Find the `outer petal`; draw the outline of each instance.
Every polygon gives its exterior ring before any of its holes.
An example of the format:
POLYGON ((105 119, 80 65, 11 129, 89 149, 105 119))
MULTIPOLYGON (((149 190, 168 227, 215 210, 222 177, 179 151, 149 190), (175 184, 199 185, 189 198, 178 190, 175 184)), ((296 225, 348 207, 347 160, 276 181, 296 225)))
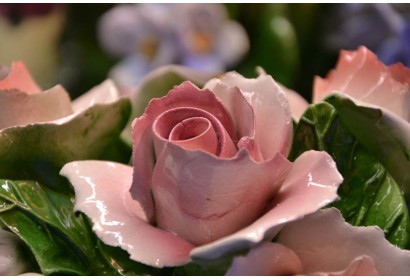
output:
POLYGON ((154 167, 153 134, 151 128, 152 124, 159 115, 168 110, 181 107, 189 107, 202 109, 210 113, 220 121, 232 139, 234 139, 234 132, 231 118, 221 102, 217 99, 213 93, 208 90, 200 90, 190 82, 184 82, 169 92, 167 96, 159 99, 152 99, 143 116, 133 121, 133 162, 134 168, 133 183, 131 189, 132 196, 141 203, 149 218, 153 218, 153 203, 151 195, 151 183, 152 171, 154 167))
POLYGON ((13 62, 10 71, 6 77, 0 81, 0 90, 9 89, 16 89, 23 92, 30 94, 34 93, 38 93, 42 91, 40 87, 36 83, 31 76, 24 63, 20 61, 15 61, 17 62, 13 62))
POLYGON ((295 252, 279 243, 273 243, 265 242, 255 248, 250 250, 248 255, 234 258, 231 266, 226 275, 233 276, 263 276, 286 275, 292 275, 303 274, 302 265, 298 257, 295 252))
POLYGON ((60 174, 68 178, 73 186, 76 194, 75 210, 83 212, 93 220, 93 229, 101 240, 105 243, 112 246, 118 246, 130 253, 130 258, 148 265, 159 267, 181 265, 190 262, 189 253, 194 246, 170 233, 154 227, 147 223, 147 219, 140 205, 130 197, 129 190, 132 179, 132 167, 112 162, 96 161, 78 161, 66 164, 61 171, 60 174))
POLYGON ((264 240, 269 240, 287 223, 301 218, 306 215, 314 212, 338 198, 337 193, 337 187, 342 181, 342 177, 338 172, 335 164, 331 157, 325 152, 309 151, 301 155, 295 162, 282 187, 273 202, 271 210, 247 227, 231 235, 195 249, 191 253, 191 258, 205 261, 216 259, 229 253, 240 249, 252 247, 264 240))
POLYGON ((282 87, 282 88, 286 94, 292 114, 292 116, 297 122, 303 114, 309 105, 307 101, 300 95, 296 92, 283 86, 282 87))
POLYGON ((45 122, 54 120, 65 117, 72 114, 70 99, 68 93, 61 86, 57 85, 49 90, 35 94, 29 94, 16 90, 0 90, 0 130, 8 127, 27 124, 37 122, 45 122))
MULTIPOLYGON (((260 245, 250 250, 246 256, 235 257, 226 275, 237 276, 253 275, 264 276, 270 276, 297 275, 306 274, 303 270, 301 261, 296 253, 291 249, 279 243, 271 243, 265 242, 260 245)), ((313 273, 313 275, 330 275, 357 276, 364 275, 371 276, 378 275, 378 271, 375 267, 374 261, 369 256, 360 256, 353 260, 346 269, 334 272, 324 271, 323 270, 313 273)))
POLYGON ((117 101, 120 97, 119 91, 115 85, 112 80, 108 79, 105 81, 89 90, 89 91, 77 98, 72 102, 72 106, 75 113, 78 113, 96 104, 106 104, 117 101))
POLYGON ((291 164, 279 154, 271 160, 260 163, 255 163, 246 151, 242 150, 233 159, 225 160, 202 152, 186 150, 169 142, 166 150, 158 159, 154 170, 152 191, 155 203, 156 219, 158 226, 173 232, 196 245, 205 244, 232 233, 245 227, 251 223, 263 213, 280 187, 290 168, 291 164))
POLYGON ((278 241, 296 252, 302 262, 304 273, 309 274, 315 273, 319 271, 338 271, 343 270, 350 265, 351 261, 363 255, 366 255, 373 259, 376 268, 380 275, 410 275, 410 251, 401 249, 393 245, 386 240, 382 231, 377 227, 354 227, 345 222, 338 209, 331 208, 318 212, 286 226, 280 233, 278 241))
POLYGON ((375 264, 372 258, 368 256, 364 255, 357 258, 353 260, 347 268, 343 270, 338 272, 324 273, 315 273, 318 274, 322 275, 341 276, 378 276, 379 274, 375 266, 375 264))
POLYGON ((315 78, 314 86, 313 101, 317 102, 333 91, 339 91, 358 99, 387 109, 397 114, 408 121, 410 120, 410 110, 408 105, 410 101, 409 77, 405 77, 410 71, 398 71, 398 66, 389 68, 379 61, 375 54, 364 47, 360 47, 357 51, 342 51, 336 68, 327 79, 315 78))
POLYGON ((255 117, 255 130, 256 128, 255 140, 260 150, 264 160, 272 158, 276 152, 280 152, 285 156, 287 156, 291 146, 292 130, 292 126, 291 115, 288 102, 285 94, 282 88, 273 80, 271 76, 262 75, 255 79, 247 79, 235 72, 229 72, 220 79, 214 79, 208 82, 204 87, 213 90, 219 82, 230 87, 238 87, 246 99, 253 109, 255 117))
POLYGON ((12 276, 20 274, 28 270, 28 264, 24 262, 24 257, 20 256, 18 250, 20 240, 19 240, 18 236, 2 229, 0 229, 0 275, 5 276, 12 276))

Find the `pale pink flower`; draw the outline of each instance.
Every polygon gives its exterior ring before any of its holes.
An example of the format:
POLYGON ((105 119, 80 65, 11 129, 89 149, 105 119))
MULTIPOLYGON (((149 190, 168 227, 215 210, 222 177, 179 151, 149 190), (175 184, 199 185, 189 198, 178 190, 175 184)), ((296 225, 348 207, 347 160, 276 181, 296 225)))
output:
POLYGON ((152 100, 141 117, 133 121, 133 167, 105 161, 79 161, 66 164, 60 173, 68 178, 74 187, 76 195, 75 209, 83 212, 91 218, 94 224, 93 229, 102 241, 112 246, 119 246, 129 253, 131 259, 156 267, 184 265, 193 259, 212 260, 270 239, 287 223, 314 212, 338 198, 336 189, 342 180, 331 157, 324 152, 310 151, 303 154, 293 164, 285 158, 290 150, 292 135, 292 121, 286 96, 282 88, 267 74, 254 79, 247 79, 232 71, 219 79, 210 80, 202 90, 187 81, 171 90, 165 97, 152 100))
POLYGON ((0 67, 0 130, 11 127, 18 126, 24 126, 33 123, 55 122, 59 123, 67 121, 72 118, 76 114, 97 103, 108 103, 116 101, 120 96, 117 89, 112 81, 107 80, 89 91, 72 102, 69 95, 61 85, 57 85, 47 90, 41 89, 31 76, 24 63, 19 61, 13 63, 9 71, 4 67, 0 67))

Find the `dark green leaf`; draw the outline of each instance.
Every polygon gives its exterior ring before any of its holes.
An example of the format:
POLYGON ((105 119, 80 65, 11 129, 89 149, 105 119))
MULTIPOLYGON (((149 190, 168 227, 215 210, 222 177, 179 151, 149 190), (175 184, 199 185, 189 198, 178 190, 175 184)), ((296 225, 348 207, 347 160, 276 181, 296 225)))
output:
POLYGON ((335 108, 330 104, 323 102, 315 105, 311 105, 302 117, 296 128, 290 159, 295 159, 303 152, 312 149, 326 151, 332 156, 336 163, 339 171, 344 178, 344 183, 339 187, 338 194, 342 199, 331 205, 340 209, 345 219, 353 225, 377 225, 384 231, 388 240, 399 247, 406 248, 410 247, 410 224, 407 207, 402 193, 399 187, 384 167, 372 153, 367 150, 366 143, 361 142, 341 121, 335 108))
POLYGON ((154 275, 168 275, 172 274, 173 269, 158 269, 135 262, 129 259, 129 254, 121 249, 105 245, 99 240, 91 230, 89 220, 83 215, 74 213, 73 204, 70 197, 48 189, 33 181, 18 181, 0 180, 0 221, 23 240, 35 258, 43 274, 50 275, 154 275))
POLYGON ((63 165, 71 161, 86 159, 103 159, 128 163, 131 155, 129 148, 120 140, 119 136, 128 120, 131 108, 129 100, 122 99, 114 103, 105 105, 95 105, 77 116, 73 119, 61 125, 53 124, 33 124, 21 127, 14 127, 0 131, 0 178, 12 180, 34 180, 50 188, 66 194, 73 192, 65 179, 58 174, 63 165))
POLYGON ((161 269, 145 265, 131 260, 129 254, 125 251, 118 247, 109 246, 99 241, 98 246, 103 258, 117 271, 119 275, 131 276, 134 275, 155 275, 159 276, 164 275, 171 275, 174 268, 165 268, 161 269))
POLYGON ((218 263, 218 265, 208 266, 203 266, 199 264, 195 263, 190 263, 184 266, 178 267, 175 268, 173 276, 223 276, 229 268, 231 259, 227 258, 228 262, 218 263))
POLYGON ((405 193, 407 200, 410 200, 410 124, 402 119, 386 110, 361 106, 357 105, 350 99, 341 95, 335 94, 327 98, 326 101, 333 105, 337 110, 339 116, 343 123, 355 136, 360 142, 364 144, 366 149, 380 161, 392 176, 405 193))
POLYGON ((0 214, 0 219, 8 228, 22 239, 34 255, 38 264, 41 268, 41 272, 45 275, 88 275, 91 269, 87 267, 85 260, 79 257, 73 247, 68 243, 66 241, 64 237, 56 233, 46 224, 32 217, 28 213, 24 213, 16 208, 0 214))

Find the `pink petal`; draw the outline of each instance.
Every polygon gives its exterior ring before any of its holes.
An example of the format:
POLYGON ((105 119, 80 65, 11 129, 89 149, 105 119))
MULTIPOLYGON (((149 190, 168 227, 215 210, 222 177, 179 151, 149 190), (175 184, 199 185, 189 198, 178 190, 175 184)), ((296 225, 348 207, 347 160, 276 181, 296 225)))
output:
POLYGON ((12 63, 10 71, 8 75, 2 80, 0 80, 0 90, 11 89, 16 89, 22 92, 25 92, 29 94, 38 93, 42 91, 42 90, 36 83, 31 76, 31 75, 23 62, 19 61, 16 61, 12 63))
POLYGON ((275 197, 271 209, 252 224, 233 234, 206 245, 194 249, 191 253, 192 259, 207 260, 213 260, 229 253, 240 249, 252 247, 264 240, 269 240, 287 223, 301 218, 306 215, 314 212, 338 198, 337 193, 337 188, 343 179, 337 170, 335 163, 327 153, 314 151, 313 150, 304 153, 295 161, 291 170, 278 193, 275 197))
MULTIPOLYGON (((354 227, 345 222, 339 211, 333 208, 329 208, 318 212, 286 226, 281 232, 278 241, 296 252, 302 263, 305 274, 312 274, 319 271, 324 272, 341 271, 345 269, 357 258, 366 255, 372 259, 378 272, 382 275, 410 275, 410 251, 401 249, 393 245, 386 240, 382 231, 377 227, 354 227)), ((367 273, 373 273, 371 269, 367 273)))
POLYGON ((158 159, 154 170, 152 191, 155 203, 156 219, 158 226, 175 233, 194 244, 205 244, 232 233, 249 225, 263 213, 286 176, 291 164, 279 154, 271 160, 260 163, 253 162, 246 150, 240 151, 234 158, 226 160, 198 151, 188 151, 169 143, 166 150, 158 159))
POLYGON ((405 85, 410 86, 410 69, 400 63, 398 63, 388 67, 388 70, 389 72, 396 81, 402 84, 407 84, 405 85))
POLYGON ((264 161, 259 146, 255 141, 255 136, 256 132, 255 127, 255 118, 253 109, 237 87, 231 87, 219 82, 216 79, 207 84, 212 88, 212 90, 215 94, 222 102, 232 117, 234 127, 238 134, 240 139, 237 145, 238 149, 247 149, 255 161, 259 162, 264 161))
POLYGON ((405 70, 404 66, 398 66, 387 67, 381 62, 378 59, 374 53, 364 47, 360 47, 357 51, 348 52, 342 51, 336 68, 327 79, 315 78, 314 95, 313 101, 318 102, 333 91, 337 91, 342 92, 356 99, 385 108, 397 114, 408 121, 410 120, 410 112, 407 104, 410 102, 410 90, 409 85, 410 75, 410 70, 405 70))
POLYGON ((300 95, 296 92, 283 86, 281 86, 284 91, 286 94, 289 103, 290 109, 292 113, 292 117, 298 122, 300 118, 303 114, 309 105, 309 103, 300 95))
POLYGON ((67 92, 62 87, 58 85, 46 91, 35 94, 30 94, 16 90, 0 90, 0 130, 9 127, 26 125, 31 123, 46 122, 51 121, 68 116, 72 113, 70 98, 67 92))
POLYGON ((230 136, 228 134, 226 130, 218 119, 208 112, 197 108, 185 107, 168 110, 166 111, 156 118, 152 127, 155 137, 154 148, 157 159, 163 150, 164 144, 168 141, 181 146, 190 146, 208 152, 222 158, 228 158, 234 156, 237 151, 230 136), (186 132, 187 135, 190 135, 190 139, 180 139, 183 140, 189 140, 187 141, 178 141, 178 139, 170 139, 172 133, 176 127, 180 127, 182 126, 187 126, 191 127, 191 130, 186 132), (198 118, 202 119, 201 123, 206 122, 209 133, 201 135, 193 135, 192 125, 200 120, 198 118), (212 145, 206 142, 206 136, 209 136, 207 140, 215 142, 214 143, 212 152, 212 145))
MULTIPOLYGON (((235 257, 226 275, 235 276, 272 276, 295 275, 306 275, 303 269, 301 261, 298 256, 294 251, 280 243, 275 243, 265 242, 260 245, 252 249, 244 256, 235 257)), ((377 276, 378 273, 373 260, 367 256, 360 256, 355 259, 343 270, 334 272, 324 271, 317 271, 309 275, 338 276, 377 276)))
MULTIPOLYGON (((278 152, 282 153, 286 157, 288 154, 291 146, 292 132, 292 123, 289 105, 285 94, 282 88, 273 80, 271 76, 266 75, 262 75, 255 79, 247 79, 235 72, 228 72, 220 79, 213 79, 204 86, 213 90, 217 84, 221 83, 229 87, 238 87, 247 101, 253 109, 255 118, 255 140, 260 150, 264 160, 270 159, 278 152)), ((244 120, 240 117, 239 121, 244 120)), ((231 107, 229 104, 225 106, 231 107)))
POLYGON ((221 102, 217 99, 213 93, 208 90, 199 90, 196 86, 189 82, 184 82, 169 92, 167 96, 159 99, 153 99, 149 104, 143 116, 137 119, 133 123, 133 162, 134 168, 133 183, 131 189, 132 196, 140 202, 150 219, 154 217, 153 202, 151 192, 151 179, 154 166, 154 158, 153 135, 151 127, 156 118, 164 112, 176 108, 197 108, 208 112, 212 115, 216 117, 226 130, 233 141, 235 137, 231 118, 221 102))
POLYGON ((231 276, 263 276, 286 275, 298 275, 303 274, 302 265, 297 255, 290 249, 278 243, 273 243, 265 242, 255 248, 251 249, 247 255, 234 258, 234 259, 226 275, 231 276))
POLYGON ((66 164, 61 171, 60 174, 68 178, 74 188, 76 197, 75 210, 83 212, 93 220, 93 229, 101 240, 108 245, 121 247, 129 253, 131 259, 149 265, 158 267, 183 265, 190 261, 189 253, 194 246, 170 233, 154 227, 149 224, 143 210, 137 201, 132 200, 129 190, 132 179, 132 167, 112 162, 96 161, 79 161, 66 164))
POLYGON ((120 94, 117 87, 112 80, 108 79, 105 81, 89 90, 89 91, 77 98, 72 102, 72 106, 75 113, 78 113, 96 104, 106 104, 111 103, 116 101, 120 98, 120 94))
POLYGON ((372 258, 368 256, 360 256, 352 261, 347 268, 343 270, 338 272, 324 273, 315 273, 315 275, 320 275, 341 276, 378 276, 379 274, 375 266, 375 264, 372 258))
POLYGON ((174 143, 186 149, 195 150, 204 149, 202 150, 207 151, 213 154, 217 154, 218 150, 218 141, 217 136, 209 120, 205 118, 201 117, 191 117, 193 118, 184 119, 172 129, 169 135, 169 140, 174 143))

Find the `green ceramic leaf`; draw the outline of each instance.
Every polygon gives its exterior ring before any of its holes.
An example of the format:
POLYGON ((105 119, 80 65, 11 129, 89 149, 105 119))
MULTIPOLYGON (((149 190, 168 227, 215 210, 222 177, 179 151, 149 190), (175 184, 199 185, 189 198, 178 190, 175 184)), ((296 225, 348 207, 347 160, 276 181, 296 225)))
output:
POLYGON ((98 241, 97 245, 100 253, 107 263, 111 264, 112 267, 117 271, 119 275, 129 276, 146 275, 158 276, 165 275, 171 275, 173 271, 173 268, 163 268, 161 269, 145 265, 134 261, 129 258, 130 257, 128 253, 119 247, 115 247, 109 246, 100 241, 98 241))
POLYGON ((41 273, 45 275, 87 275, 91 272, 87 266, 85 261, 78 257, 75 250, 70 244, 65 241, 64 237, 54 233, 52 229, 46 224, 31 218, 29 214, 26 214, 15 208, 9 211, 1 213, 0 219, 7 227, 24 241, 35 256, 37 262, 41 269, 41 273))
POLYGON ((87 256, 82 252, 91 251, 93 246, 87 225, 84 221, 82 216, 75 216, 73 210, 73 206, 69 198, 51 191, 46 192, 38 183, 30 181, 14 181, 0 180, 0 192, 1 204, 0 219, 9 229, 20 237, 26 244, 33 254, 43 274, 48 275, 56 275, 62 274, 87 275, 91 273, 92 269, 87 263, 87 256))
POLYGON ((342 199, 331 205, 340 209, 344 217, 349 223, 360 226, 378 225, 385 233, 387 239, 392 243, 403 248, 408 248, 410 244, 410 224, 407 207, 402 193, 396 182, 374 155, 367 150, 366 143, 361 142, 345 125, 338 116, 338 111, 330 104, 323 102, 315 105, 311 105, 302 117, 296 128, 290 159, 295 159, 303 152, 312 149, 326 151, 332 156, 336 163, 339 171, 344 178, 344 182, 339 188, 338 194, 342 199))
POLYGON ((146 76, 139 86, 135 93, 135 95, 131 96, 132 104, 132 112, 130 120, 122 135, 125 141, 131 145, 132 144, 131 129, 131 124, 134 119, 142 115, 151 99, 165 96, 173 87, 178 85, 185 81, 190 81, 198 86, 202 86, 209 80, 217 75, 217 73, 202 72, 185 67, 176 65, 167 65, 151 72, 150 74, 146 76))
POLYGON ((120 140, 119 135, 128 121, 131 108, 129 100, 122 99, 117 102, 105 105, 95 105, 77 116, 73 119, 61 125, 47 123, 43 124, 33 124, 21 127, 13 127, 0 131, 0 178, 12 180, 32 180, 37 181, 52 189, 65 193, 72 192, 71 188, 62 189, 69 186, 64 178, 60 176, 59 172, 63 165, 71 161, 86 159, 100 159, 118 161, 128 163, 132 151, 120 140))
POLYGON ((356 105, 351 99, 342 95, 334 94, 325 100, 335 107, 342 122, 355 136, 359 141, 365 145, 365 148, 381 162, 404 192, 408 201, 410 198, 410 124, 387 110, 356 105))
POLYGON ((0 221, 10 230, 19 236, 24 242, 34 257, 42 273, 46 275, 100 275, 104 276, 121 275, 172 275, 173 268, 158 269, 135 262, 129 259, 129 254, 120 248, 116 248, 103 244, 95 235, 91 229, 89 220, 83 214, 74 212, 72 197, 48 189, 33 181, 20 181, 0 180, 0 221))

